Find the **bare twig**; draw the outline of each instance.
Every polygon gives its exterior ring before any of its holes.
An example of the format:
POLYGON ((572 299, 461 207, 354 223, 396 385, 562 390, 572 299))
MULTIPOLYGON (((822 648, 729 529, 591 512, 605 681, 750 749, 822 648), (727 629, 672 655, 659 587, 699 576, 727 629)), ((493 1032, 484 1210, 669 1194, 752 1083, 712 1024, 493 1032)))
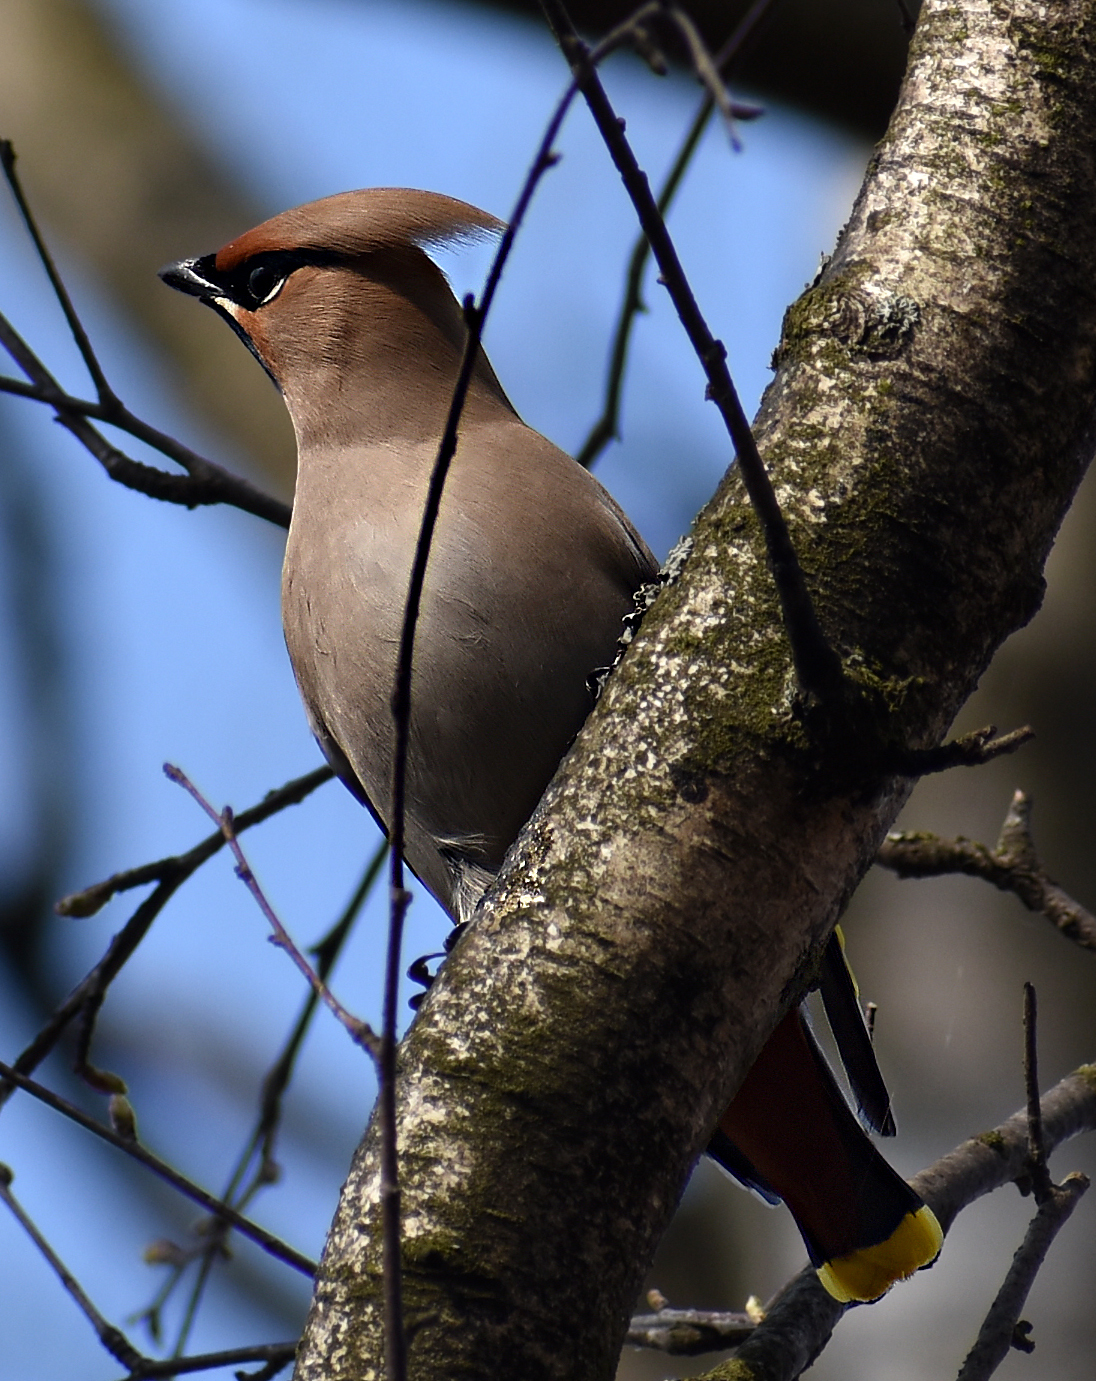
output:
POLYGON ((100 403, 107 405, 119 402, 104 374, 85 330, 74 308, 70 297, 37 225, 26 198, 15 168, 16 154, 12 141, 0 138, 0 165, 10 188, 85 365, 95 385, 100 403))
POLYGON ((991 850, 982 844, 962 838, 945 840, 933 834, 917 832, 893 833, 886 839, 875 861, 904 878, 936 876, 955 873, 978 877, 1016 895, 1028 909, 1047 918, 1064 936, 1085 948, 1096 952, 1096 917, 1059 887, 1042 868, 1035 850, 1031 832, 1031 800, 1023 791, 1015 792, 996 846, 991 850))
MULTIPOLYGON (((57 904, 62 915, 91 916, 117 892, 158 880, 158 885, 111 941, 104 955, 59 1007, 14 1062, 15 1071, 29 1075, 55 1047, 73 1020, 82 1022, 80 1049, 84 1060, 95 1018, 110 984, 132 956, 171 897, 192 873, 226 844, 219 831, 185 854, 164 859, 110 878, 57 904)), ((237 831, 256 825, 289 805, 298 803, 334 774, 324 766, 268 794, 262 802, 242 814, 236 822, 237 831)), ((10 1095, 14 1085, 0 1078, 0 1107, 10 1095)))
MULTIPOLYGON (((591 467, 611 440, 618 437, 623 382, 632 330, 638 313, 647 310, 642 299, 642 279, 650 254, 650 243, 642 233, 633 247, 625 279, 625 291, 612 342, 603 409, 576 455, 576 460, 587 469, 591 467)), ((661 214, 666 215, 714 107, 710 98, 705 98, 659 195, 657 205, 661 214)))
POLYGON ((13 1177, 11 1170, 5 1165, 0 1165, 0 1198, 34 1243, 38 1250, 54 1271, 64 1288, 93 1327, 103 1347, 133 1374, 134 1370, 147 1360, 129 1341, 121 1330, 108 1322, 95 1307, 76 1279, 64 1264, 15 1197, 10 1188, 13 1177))
MULTIPOLYGON (((641 233, 632 249, 625 280, 625 290, 613 337, 602 412, 575 457, 582 466, 590 468, 608 443, 618 436, 622 389, 630 337, 637 315, 645 309, 642 299, 642 279, 651 251, 647 236, 641 233)), ((657 207, 660 214, 666 216, 715 107, 713 96, 709 91, 701 102, 658 196, 657 207)), ((738 55, 747 39, 775 0, 756 0, 715 58, 714 65, 719 72, 725 71, 738 55)))
MULTIPOLYGON (((387 1368, 390 1381, 400 1381, 406 1370, 405 1342, 402 1333, 399 1272, 399 1196, 395 1138, 394 1082, 397 1011, 403 928, 410 895, 404 884, 403 857, 405 834, 406 776, 411 710, 411 681, 415 641, 426 568, 448 472, 457 444, 459 423, 480 346, 484 325, 516 236, 541 178, 558 161, 552 147, 579 86, 573 80, 560 100, 548 124, 497 249, 478 305, 469 294, 463 304, 467 333, 462 360, 427 491, 404 610, 392 703, 395 732, 391 821, 390 920, 380 1061, 380 1106, 382 1157, 382 1194, 385 1252, 387 1368)), ((607 39, 586 61, 593 65, 626 38, 626 25, 607 39)))
MULTIPOLYGON (((395 1077, 396 1023, 403 929, 410 896, 404 884, 403 855, 405 834, 406 778, 411 712, 411 682, 416 631, 427 564, 445 482, 457 443, 459 422, 480 345, 483 327, 512 244, 540 179, 557 160, 552 147, 566 113, 584 80, 596 82, 595 63, 612 47, 612 42, 592 53, 581 44, 581 63, 572 62, 573 79, 551 118, 496 253, 479 304, 469 295, 463 303, 467 334, 463 357, 427 492, 404 611, 392 703, 395 732, 391 821, 390 917, 380 1067, 381 1190, 384 1264, 386 1369, 389 1381, 402 1381, 406 1373, 406 1342, 403 1327, 400 1258, 400 1201, 396 1136, 395 1077)), ((825 678, 819 670, 829 656, 829 691, 841 683, 840 664, 824 640, 803 587, 809 623, 816 633, 805 688, 820 686, 825 678)), ((663 232, 656 241, 641 211, 641 223, 662 264, 659 248, 667 245, 689 300, 693 301, 657 209, 654 215, 663 232)), ((708 342, 702 361, 711 356, 710 381, 719 374, 715 357, 722 351, 700 320, 708 342)), ((750 446, 754 444, 725 365, 726 390, 735 405, 750 446)), ((786 551, 802 584, 797 561, 777 506, 776 519, 785 538, 786 551)), ((761 467, 762 481, 775 508, 775 497, 761 467)), ((610 116, 621 138, 623 133, 610 110, 610 116)), ((783 580, 774 560, 778 586, 783 580)), ((694 300, 691 310, 699 320, 694 300)))
MULTIPOLYGON (((95 1017, 110 984, 134 953, 163 907, 189 874, 176 875, 162 881, 112 939, 103 957, 57 1009, 15 1060, 13 1068, 22 1075, 33 1071, 57 1045, 70 1023, 84 1015, 95 1017)), ((10 1097, 13 1086, 0 1077, 0 1106, 10 1097)))
MULTIPOLYGON (((320 1000, 316 988, 310 988, 298 1017, 280 1053, 263 1080, 256 1124, 223 1192, 222 1199, 242 1212, 260 1189, 276 1182, 279 1173, 274 1153, 276 1135, 281 1119, 282 1099, 291 1078, 296 1059, 320 1000), (248 1184, 240 1187, 257 1151, 260 1159, 248 1184)), ((316 958, 316 975, 326 983, 353 924, 379 876, 387 850, 387 842, 382 842, 368 863, 358 887, 332 928, 310 951, 316 958)), ((227 1234, 227 1226, 217 1238, 202 1245, 203 1261, 188 1297, 186 1310, 175 1341, 174 1356, 182 1355, 206 1283, 227 1234)), ((182 1276, 181 1269, 149 1309, 158 1311, 182 1276)))
POLYGON ((720 69, 721 64, 708 50, 695 24, 686 12, 677 5, 660 1, 659 8, 663 16, 679 33, 689 53, 691 64, 697 77, 720 112, 733 147, 737 151, 740 147, 735 129, 736 108, 725 85, 720 69))
POLYGON ((654 43, 649 27, 650 21, 657 20, 674 30, 683 42, 695 74, 724 119, 732 145, 738 149, 734 120, 755 118, 759 111, 757 107, 739 105, 733 101, 720 74, 720 63, 708 51, 694 22, 680 7, 667 0, 649 0, 613 29, 589 53, 591 64, 596 65, 617 48, 629 46, 635 49, 658 75, 665 75, 667 68, 665 59, 654 43))
POLYGON ((889 749, 884 752, 880 766, 885 770, 913 777, 931 775, 963 766, 971 767, 984 765, 998 757, 1011 754, 1034 738, 1034 730, 1029 726, 1024 726, 997 737, 995 726, 990 725, 933 748, 923 749, 889 749))
POLYGON ((0 341, 31 383, 0 377, 0 391, 39 401, 53 408, 58 420, 98 459, 112 479, 148 496, 190 507, 224 502, 284 527, 289 526, 289 506, 265 494, 133 415, 121 402, 107 380, 37 224, 15 171, 16 154, 10 141, 0 140, 0 164, 83 360, 97 391, 96 403, 69 395, 6 319, 0 315, 0 341), (183 467, 185 476, 165 472, 132 459, 112 445, 87 419, 108 423, 152 447, 183 467))
POLYGON ((273 943, 286 952, 313 989, 356 1043, 376 1060, 379 1047, 378 1038, 368 1023, 356 1017, 338 1001, 293 941, 265 896, 247 861, 239 844, 233 814, 229 806, 219 813, 194 785, 181 769, 171 764, 164 764, 164 771, 168 778, 185 789, 212 820, 218 823, 236 862, 236 872, 250 892, 271 927, 273 943))
POLYGON ((987 1381, 1012 1349, 1029 1352, 1035 1348, 1030 1336, 1030 1325, 1021 1320, 1020 1316, 1031 1287, 1053 1241, 1089 1187, 1089 1178, 1079 1172, 1067 1176, 1060 1186, 1050 1186, 1017 1251, 1004 1281, 960 1370, 958 1381, 987 1381))
POLYGON ((800 688, 807 698, 824 705, 840 702, 845 687, 840 661, 820 627, 790 535, 726 364, 726 348, 712 334, 698 306, 653 195, 591 61, 590 51, 577 35, 561 0, 540 0, 542 8, 628 192, 658 264, 661 277, 708 379, 707 395, 718 407, 733 443, 750 501, 761 525, 800 688))
POLYGON ((751 1335, 756 1325, 756 1320, 746 1313, 664 1308, 653 1314, 635 1316, 631 1319, 625 1343, 634 1347, 658 1350, 673 1355, 695 1355, 729 1348, 741 1343, 751 1335))
MULTIPOLYGON (((161 882, 181 871, 189 874, 227 845, 223 833, 218 829, 185 854, 171 856, 116 874, 77 893, 67 896, 56 903, 55 910, 59 915, 83 918, 93 915, 116 894, 153 882, 161 882)), ((236 816, 233 824, 237 834, 265 821, 289 806, 298 804, 320 786, 334 777, 334 771, 325 765, 268 793, 261 802, 236 816)))
POLYGON ((236 1376, 254 1381, 275 1376, 294 1360, 297 1344, 292 1342, 257 1345, 185 1357, 177 1357, 161 1360, 143 1359, 139 1365, 128 1372, 123 1381, 169 1381, 176 1376, 214 1370, 236 1365, 258 1362, 265 1364, 261 1371, 253 1373, 236 1372, 236 1376))
POLYGON ((405 840, 406 782, 411 712, 411 685, 415 639, 427 564, 448 471, 457 445, 459 424, 481 341, 484 324, 513 244, 539 181, 558 160, 552 146, 578 88, 572 82, 553 113, 499 244, 478 305, 469 294, 463 304, 467 332, 462 360, 428 487, 404 609, 391 706, 395 732, 393 760, 390 842, 390 915, 379 1066, 379 1110, 381 1133, 381 1187, 385 1305, 385 1338, 386 1370, 389 1381, 402 1381, 406 1374, 406 1344, 402 1313, 400 1199, 396 1134, 395 1077, 396 1040, 403 931, 410 894, 404 884, 403 852, 405 840))
POLYGON ((1024 1193, 1030 1188, 1038 1207, 1000 1289, 961 1368, 958 1381, 987 1381, 1012 1349, 1031 1352, 1035 1343, 1030 1339, 1031 1325, 1019 1318, 1026 1299, 1053 1240, 1090 1184, 1085 1174, 1071 1174, 1059 1187, 1053 1184, 1048 1170, 1038 1086, 1036 993, 1032 983, 1024 983, 1024 1067, 1028 1153, 1028 1172, 1017 1182, 1024 1193))
MULTIPOLYGON (((319 1001, 317 989, 312 987, 282 1051, 263 1081, 258 1121, 251 1142, 251 1148, 261 1147, 262 1164, 259 1173, 261 1182, 269 1182, 276 1172, 274 1160, 274 1143, 281 1112, 281 1101, 290 1080, 298 1053, 319 1001)), ((320 981, 327 982, 353 924, 380 874, 388 848, 387 842, 381 842, 366 867, 358 886, 340 916, 327 934, 311 950, 316 959, 315 970, 320 981)), ((241 1170, 234 1175, 225 1196, 229 1200, 240 1182, 245 1162, 241 1162, 241 1170)))
MULTIPOLYGON (((407 761, 411 708, 410 691, 415 637, 428 559, 447 474, 457 445, 459 424, 482 338, 483 329, 506 262, 540 179, 559 160, 552 147, 579 85, 572 80, 553 113, 502 236, 478 304, 468 294, 463 305, 467 333, 463 355, 425 501, 404 610, 392 703, 395 731, 391 824, 391 913, 385 989, 384 1024, 381 1046, 382 1201, 385 1205, 386 1283, 386 1289, 398 1290, 398 1270, 390 1271, 387 1263, 399 1260, 398 1181, 395 1154, 394 1060, 402 932, 410 895, 404 885, 403 860, 407 761)), ((629 38, 629 23, 609 35, 587 59, 591 66, 629 38)), ((392 1331, 388 1371, 391 1379, 405 1370, 404 1343, 392 1331), (401 1358, 394 1373, 392 1353, 401 1358)), ((731 107, 731 114, 748 119, 757 113, 754 107, 731 107)), ((386 1316, 391 1320, 397 1311, 395 1299, 386 1299, 386 1316)))
MULTIPOLYGON (((650 19, 661 20, 677 32, 685 44, 696 76, 724 117, 731 139, 735 143, 734 122, 755 119, 762 112, 758 106, 734 101, 720 76, 721 58, 711 58, 692 19, 677 6, 665 0, 648 0, 600 40, 589 52, 592 65, 600 65, 609 55, 624 47, 632 47, 658 75, 664 75, 668 69, 665 59, 654 43, 649 26, 650 19)), ((733 43, 738 32, 753 25, 748 12, 729 42, 733 43)), ((754 7, 766 8, 773 0, 758 0, 754 7)))
POLYGON ((0 1060, 0 1076, 143 1165, 216 1218, 225 1220, 268 1253, 307 1276, 314 1276, 316 1269, 315 1263, 190 1180, 137 1142, 120 1135, 112 1128, 98 1122, 75 1105, 0 1060))
POLYGON ((1031 1190, 1037 1204, 1041 1205, 1050 1198, 1053 1187, 1048 1168, 1042 1130, 1037 1053, 1037 1007, 1036 990, 1030 982, 1025 982, 1023 1023, 1024 1039, 1024 1059, 1023 1063, 1027 1114, 1031 1190))

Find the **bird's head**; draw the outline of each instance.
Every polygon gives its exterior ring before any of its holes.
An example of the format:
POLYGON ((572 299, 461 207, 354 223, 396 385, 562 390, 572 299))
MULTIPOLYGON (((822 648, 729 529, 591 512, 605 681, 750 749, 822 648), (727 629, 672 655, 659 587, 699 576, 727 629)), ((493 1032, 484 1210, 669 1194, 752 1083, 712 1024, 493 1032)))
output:
MULTIPOLYGON (((504 224, 488 213, 444 195, 408 189, 377 188, 341 193, 284 212, 227 243, 217 251, 166 266, 159 274, 169 286, 199 298, 225 318, 282 390, 301 442, 312 437, 330 441, 349 430, 356 440, 438 433, 466 335, 461 312, 443 275, 422 248, 500 233, 504 224)), ((475 384, 509 406, 485 357, 480 357, 475 384)))

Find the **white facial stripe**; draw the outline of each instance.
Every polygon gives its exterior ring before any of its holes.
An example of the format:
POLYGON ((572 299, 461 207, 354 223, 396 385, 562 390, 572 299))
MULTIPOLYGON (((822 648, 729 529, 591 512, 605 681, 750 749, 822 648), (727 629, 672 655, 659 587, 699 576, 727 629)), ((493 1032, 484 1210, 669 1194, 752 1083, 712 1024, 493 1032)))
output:
POLYGON ((262 306, 266 305, 278 296, 288 278, 287 275, 278 279, 266 297, 250 308, 243 307, 232 299, 224 295, 219 294, 211 299, 215 303, 235 320, 240 321, 240 312, 253 312, 262 306))
POLYGON ((288 273, 277 280, 268 294, 262 300, 258 305, 262 306, 267 304, 273 300, 279 294, 288 278, 288 273))

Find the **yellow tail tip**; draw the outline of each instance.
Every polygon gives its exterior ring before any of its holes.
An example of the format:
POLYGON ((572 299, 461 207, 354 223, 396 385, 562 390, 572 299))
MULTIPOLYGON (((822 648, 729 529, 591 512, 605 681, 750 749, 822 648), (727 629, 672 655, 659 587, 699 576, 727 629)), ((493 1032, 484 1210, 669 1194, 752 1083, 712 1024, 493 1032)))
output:
POLYGON ((914 1212, 907 1214, 892 1235, 883 1242, 831 1260, 818 1269, 819 1279, 829 1294, 841 1303, 868 1302, 878 1299, 894 1284, 933 1262, 939 1254, 943 1240, 943 1232, 935 1216, 926 1205, 914 1212))

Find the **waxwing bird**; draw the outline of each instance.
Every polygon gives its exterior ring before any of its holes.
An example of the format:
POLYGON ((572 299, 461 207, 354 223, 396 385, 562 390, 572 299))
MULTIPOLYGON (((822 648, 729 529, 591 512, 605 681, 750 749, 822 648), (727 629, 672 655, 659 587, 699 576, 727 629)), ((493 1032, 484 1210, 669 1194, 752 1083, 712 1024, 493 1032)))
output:
MULTIPOLYGON (((393 745, 390 705, 404 605, 426 491, 466 338, 461 313, 447 282, 422 247, 500 231, 497 219, 460 201, 418 190, 374 189, 335 195, 278 215, 210 254, 167 267, 161 275, 169 285, 198 297, 224 317, 279 386, 291 415, 298 445, 297 486, 283 572, 282 607, 287 647, 312 729, 342 781, 386 826, 393 745)), ((593 705, 587 677, 612 662, 634 591, 657 574, 654 558, 619 507, 585 469, 519 420, 482 350, 476 363, 430 554, 416 639, 405 821, 407 863, 457 922, 468 919, 593 705)), ((827 1289, 845 1299, 871 1299, 937 1255, 941 1234, 928 1210, 876 1151, 842 1098, 798 1011, 780 1026, 723 1119, 710 1149, 734 1174, 792 1208, 827 1289)), ((865 1078, 854 1077, 868 1120, 884 1131, 889 1112, 871 1053, 865 1078)), ((840 1008, 842 980, 826 984, 840 1008)), ((846 972, 838 950, 833 974, 846 972)))

